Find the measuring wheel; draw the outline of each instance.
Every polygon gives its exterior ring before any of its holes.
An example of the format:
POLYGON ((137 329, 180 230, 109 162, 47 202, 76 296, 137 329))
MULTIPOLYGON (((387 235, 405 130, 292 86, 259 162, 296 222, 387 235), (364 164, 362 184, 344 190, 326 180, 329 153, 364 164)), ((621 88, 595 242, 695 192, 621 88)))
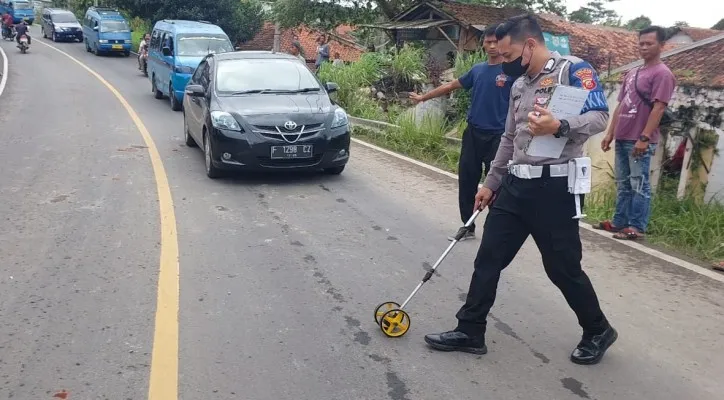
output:
POLYGON ((375 312, 375 323, 379 325, 383 314, 388 311, 393 309, 397 309, 401 306, 395 302, 385 302, 376 307, 375 312))
POLYGON ((409 330, 410 324, 410 319, 408 314, 404 311, 400 309, 391 309, 382 314, 379 325, 384 334, 389 337, 401 337, 409 330))

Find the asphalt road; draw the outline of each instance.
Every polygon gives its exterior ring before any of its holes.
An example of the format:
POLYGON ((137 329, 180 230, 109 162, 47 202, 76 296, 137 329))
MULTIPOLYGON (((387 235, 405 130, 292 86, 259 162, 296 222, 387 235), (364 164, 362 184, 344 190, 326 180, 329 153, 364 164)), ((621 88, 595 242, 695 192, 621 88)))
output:
MULTIPOLYGON (((386 339, 372 321, 374 306, 385 300, 403 301, 448 243, 445 238, 458 228, 456 182, 356 144, 347 170, 337 178, 312 174, 280 176, 251 175, 215 181, 204 176, 202 152, 183 145, 181 113, 171 111, 167 101, 153 99, 149 81, 138 72, 134 58, 97 57, 85 52, 82 44, 60 43, 56 46, 86 64, 119 90, 147 127, 158 148, 171 187, 178 230, 180 285, 179 328, 179 399, 390 399, 395 400, 450 399, 722 399, 724 364, 724 284, 584 231, 584 263, 608 316, 620 333, 619 339, 598 366, 574 366, 567 357, 581 336, 575 318, 557 289, 546 279, 537 250, 531 240, 503 275, 487 338, 490 353, 484 356, 431 352, 422 340, 423 334, 452 328, 468 284, 477 242, 462 242, 409 306, 413 326, 405 337, 386 339)), ((27 55, 21 55, 10 42, 2 42, 10 61, 9 82, 0 102, 2 146, 0 150, 0 374, 0 399, 44 399, 66 389, 69 399, 146 399, 149 383, 160 244, 159 205, 151 162, 140 133, 119 101, 95 77, 62 54, 35 42, 27 55)))

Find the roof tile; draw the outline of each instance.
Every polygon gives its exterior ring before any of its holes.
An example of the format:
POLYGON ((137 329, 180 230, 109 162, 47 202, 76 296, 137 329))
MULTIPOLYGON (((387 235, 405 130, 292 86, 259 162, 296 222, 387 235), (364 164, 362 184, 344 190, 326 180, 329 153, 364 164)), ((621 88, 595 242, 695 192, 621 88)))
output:
MULTIPOLYGON (((316 50, 317 46, 316 41, 321 32, 305 27, 283 29, 280 38, 280 51, 289 53, 292 49, 293 37, 295 32, 297 33, 307 61, 312 63, 316 58, 316 50)), ((342 60, 346 62, 357 61, 364 51, 360 46, 354 44, 353 39, 349 33, 355 29, 351 26, 341 25, 336 28, 334 33, 329 36, 330 55, 334 55, 335 52, 339 52, 342 60)), ((237 46, 242 50, 272 50, 274 39, 274 24, 266 21, 261 30, 251 39, 237 46)))

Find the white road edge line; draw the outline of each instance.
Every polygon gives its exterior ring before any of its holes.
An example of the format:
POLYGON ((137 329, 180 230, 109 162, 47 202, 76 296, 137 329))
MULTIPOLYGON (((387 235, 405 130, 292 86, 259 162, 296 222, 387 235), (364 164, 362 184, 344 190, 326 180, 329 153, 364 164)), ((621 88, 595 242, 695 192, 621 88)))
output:
MULTIPOLYGON (((579 226, 588 231, 593 232, 609 240, 632 248, 654 257, 705 276, 717 281, 724 283, 724 276, 700 266, 634 242, 630 241, 619 241, 610 237, 610 233, 597 230, 592 228, 589 224, 581 222, 579 226)), ((352 138, 353 142, 374 150, 391 156, 453 179, 458 180, 457 175, 451 173, 430 165, 361 140, 356 138, 352 138)))
POLYGON ((3 60, 2 77, 0 77, 0 95, 1 97, 5 89, 8 77, 9 66, 8 65, 8 59, 6 54, 3 48, 1 46, 0 49, 0 57, 1 55, 3 60))

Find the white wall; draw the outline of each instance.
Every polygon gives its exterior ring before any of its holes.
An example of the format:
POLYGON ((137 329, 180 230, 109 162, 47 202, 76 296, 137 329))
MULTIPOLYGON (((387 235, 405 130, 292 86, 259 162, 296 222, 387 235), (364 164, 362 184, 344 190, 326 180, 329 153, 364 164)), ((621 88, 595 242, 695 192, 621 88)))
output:
POLYGON ((705 192, 704 201, 707 202, 712 200, 724 204, 724 133, 722 130, 718 130, 719 139, 717 147, 720 156, 715 156, 712 165, 709 176, 709 180, 705 192))

